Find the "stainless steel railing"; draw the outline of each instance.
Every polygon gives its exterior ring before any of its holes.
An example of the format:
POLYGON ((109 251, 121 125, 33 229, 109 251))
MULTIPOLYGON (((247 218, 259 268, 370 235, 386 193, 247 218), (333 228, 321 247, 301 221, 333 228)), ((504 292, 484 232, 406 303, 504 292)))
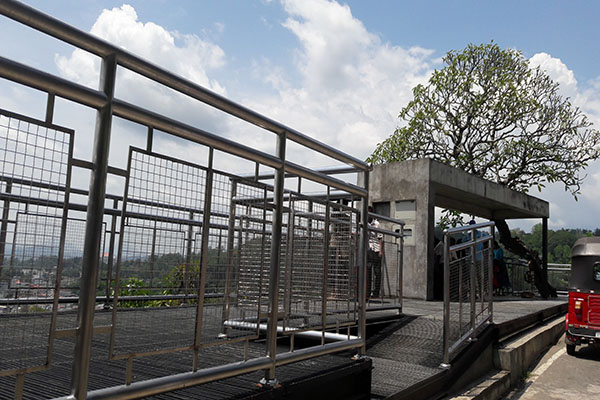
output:
POLYGON ((453 358, 478 331, 488 323, 492 322, 493 314, 493 254, 492 250, 494 234, 494 222, 488 222, 450 229, 444 232, 444 318, 443 341, 443 365, 449 365, 453 358))
MULTIPOLYGON (((51 368, 54 341, 71 335, 76 337, 70 395, 79 399, 126 395, 145 396, 256 370, 264 370, 266 383, 276 383, 276 366, 328 353, 353 348, 365 353, 366 276, 368 164, 246 108, 123 50, 15 0, 0 1, 0 14, 98 56, 103 61, 98 91, 0 56, 0 77, 49 93, 45 122, 2 110, 7 125, 0 140, 3 164, 19 172, 2 183, 3 213, 0 232, 2 273, 8 274, 7 291, 21 301, 32 296, 53 298, 49 308, 28 306, 26 312, 45 321, 29 337, 26 325, 19 332, 27 345, 12 353, 0 345, 3 360, 15 360, 0 375, 16 375, 15 397, 22 396, 26 373, 51 368), (118 65, 255 126, 275 134, 277 152, 275 156, 118 99, 114 94, 118 65), (73 159, 73 130, 52 124, 56 95, 97 110, 91 160, 73 159), (218 345, 218 339, 230 343, 247 343, 257 336, 257 330, 236 330, 224 321, 266 320, 265 357, 249 358, 242 347, 241 361, 203 369, 199 355, 208 346, 218 345), (110 333, 109 357, 127 359, 126 385, 87 393, 92 339, 97 332, 110 333), (133 383, 133 358, 179 351, 191 351, 194 355, 190 373, 133 383), (113 115, 147 128, 148 144, 146 150, 130 148, 127 170, 109 164, 113 115), (286 160, 286 144, 288 139, 343 164, 346 172, 363 173, 363 187, 286 160), (302 330, 325 331, 358 325, 358 334, 340 342, 319 344, 306 349, 277 350, 277 336, 302 330), (155 129, 205 146, 209 149, 206 160, 190 162, 152 151, 152 136, 155 129), (256 164, 254 180, 214 168, 215 149, 256 164), (20 147, 30 143, 22 137, 39 135, 38 131, 51 132, 45 142, 32 140, 40 147, 46 175, 34 171, 20 147), (60 326, 59 315, 68 305, 64 298, 78 296, 76 326, 60 326), (112 304, 111 318, 101 326, 93 326, 98 294, 112 304), (88 170, 90 186, 88 192, 70 187, 73 169, 88 170), (326 187, 327 198, 312 197, 301 190, 301 180, 308 180, 326 187), (126 179, 123 195, 106 194, 108 175, 126 179), (66 290, 75 280, 65 280, 70 267, 65 264, 75 253, 79 258, 78 285, 66 290), (165 332, 155 332, 147 309, 166 317, 165 332), (71 237, 68 221, 72 218, 85 221, 85 229, 71 237), (352 201, 348 207, 337 203, 328 195, 335 188, 352 201), (301 287, 298 274, 320 272, 312 281, 315 287, 301 287), (272 170, 272 184, 259 183, 260 165, 272 170), (298 191, 284 189, 284 179, 291 174, 298 178, 298 191), (302 261, 293 250, 310 246, 309 259, 302 261), (342 246, 332 245, 332 241, 341 232, 350 240, 342 246), (163 173, 149 174, 148 167, 165 166, 163 173), (50 148, 62 153, 58 158, 48 152, 51 141, 61 141, 50 148), (33 280, 46 281, 44 297, 33 280), (156 334, 163 336, 145 348, 144 343, 156 334), (87 201, 86 205, 73 203, 74 194, 87 201), (336 220, 342 220, 346 230, 335 230, 336 220), (113 202, 112 209, 104 206, 107 199, 113 202), (60 176, 50 173, 60 167, 60 176)), ((19 304, 14 312, 25 312, 19 304)), ((5 178, 9 169, 0 172, 5 178)))

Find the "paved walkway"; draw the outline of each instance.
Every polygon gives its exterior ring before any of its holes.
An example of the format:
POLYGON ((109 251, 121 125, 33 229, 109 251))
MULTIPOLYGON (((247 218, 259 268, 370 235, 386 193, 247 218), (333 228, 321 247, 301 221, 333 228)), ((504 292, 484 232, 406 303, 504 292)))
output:
MULTIPOLYGON (((385 398, 416 384, 442 371, 439 367, 442 361, 443 303, 409 299, 403 299, 403 316, 398 322, 391 325, 369 339, 367 355, 373 359, 372 394, 374 398, 385 398)), ((500 323, 505 322, 561 304, 565 303, 566 299, 551 300, 529 299, 523 299, 516 297, 502 297, 494 301, 494 323, 500 323)))
POLYGON ((559 340, 542 358, 534 369, 528 374, 523 388, 515 393, 508 396, 508 400, 526 400, 549 399, 571 400, 600 399, 600 347, 582 346, 578 348, 575 356, 569 356, 566 351, 563 335, 559 340))

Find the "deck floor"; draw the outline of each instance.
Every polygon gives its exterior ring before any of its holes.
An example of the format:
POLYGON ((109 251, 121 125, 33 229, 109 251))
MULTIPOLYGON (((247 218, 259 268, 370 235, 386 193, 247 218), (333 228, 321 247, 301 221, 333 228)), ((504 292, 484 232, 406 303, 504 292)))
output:
MULTIPOLYGON (((46 399, 69 395, 74 353, 75 339, 71 337, 55 339, 54 344, 51 369, 44 371, 25 374, 24 399, 46 399)), ((214 399, 224 399, 241 398, 256 394, 260 389, 256 386, 264 375, 263 370, 152 397, 159 399, 187 399, 191 398, 214 399)), ((93 339, 90 372, 88 389, 92 390, 125 384, 127 361, 123 359, 119 360, 108 360, 110 334, 96 334, 93 339)), ((190 372, 193 367, 193 351, 186 350, 142 357, 133 358, 133 382, 141 381, 184 372, 190 372)), ((199 369, 222 365, 243 360, 246 350, 248 359, 266 356, 265 339, 248 341, 247 350, 243 342, 233 343, 225 343, 201 349, 199 353, 199 369)), ((277 379, 282 383, 295 381, 355 364, 349 353, 328 355, 283 366, 276 368, 277 379)), ((144 319, 151 319, 151 328, 128 336, 124 334, 116 338, 123 349, 137 349, 141 341, 157 344, 169 329, 169 324, 174 321, 161 310, 146 310, 144 319)), ((4 336, 3 340, 27 340, 36 345, 31 350, 33 357, 27 361, 34 363, 45 360, 45 353, 47 346, 47 335, 27 335, 21 332, 21 336, 4 336)), ((14 376, 0 377, 0 399, 13 399, 16 381, 14 376)), ((8 327, 16 325, 22 328, 30 316, 35 319, 34 315, 21 315, 17 317, 0 318, 0 334, 9 332, 8 327)), ((57 325, 61 328, 74 327, 76 314, 71 312, 59 316, 57 325)), ((109 325, 111 312, 107 311, 96 311, 95 326, 109 325)), ((283 339, 278 348, 278 353, 289 352, 289 344, 283 339)), ((140 319, 140 313, 131 312, 122 314, 121 319, 133 318, 140 319)), ((0 360, 0 364, 5 363, 7 358, 13 358, 9 351, 5 351, 5 361, 0 360)), ((190 344, 180 340, 176 340, 171 343, 184 346, 190 344)), ((248 331, 238 331, 239 336, 248 335, 248 331)), ((190 331, 186 337, 193 337, 193 325, 190 331)), ((180 327, 179 334, 191 327, 180 327)), ((18 344, 15 350, 22 350, 23 346, 18 344)), ((46 326, 48 322, 44 321, 40 326, 46 326)))
MULTIPOLYGON (((385 398, 416 384, 439 373, 442 360, 443 302, 436 302, 408 299, 403 299, 403 316, 399 321, 387 327, 368 340, 367 349, 367 354, 373 361, 372 384, 372 393, 374 398, 385 398)), ((504 298, 494 302, 494 323, 502 323, 567 302, 565 299, 549 300, 510 298, 504 298)))
MULTIPOLYGON (((368 338, 367 355, 373 360, 372 383, 372 398, 384 398, 403 390, 439 373, 442 360, 442 315, 443 303, 405 299, 403 303, 403 314, 399 319, 368 338)), ((52 368, 46 371, 33 373, 25 375, 24 399, 44 399, 69 395, 74 338, 55 339, 52 368)), ((263 376, 263 371, 252 373, 156 396, 161 399, 205 398, 210 399, 227 399, 247 397, 258 391, 256 384, 263 376)), ((126 360, 108 360, 109 334, 99 334, 94 336, 89 384, 89 390, 125 384, 126 360)), ((174 374, 191 371, 193 354, 190 350, 172 353, 135 358, 133 362, 133 382, 174 374)), ((349 352, 341 354, 324 356, 277 368, 277 377, 282 382, 291 381, 352 365, 349 352)), ((512 301, 495 301, 494 306, 494 322, 502 323, 564 303, 565 299, 551 300, 534 300, 509 299, 512 301)), ((204 349, 200 352, 200 368, 241 361, 245 351, 243 343, 230 343, 204 349)), ((0 399, 13 399, 16 377, 0 377, 0 399)), ((265 356, 265 340, 249 341, 247 350, 249 358, 265 356)), ((97 312, 97 324, 109 324, 110 313, 97 312)), ((73 316, 64 315, 59 321, 59 326, 71 326, 73 316)), ((379 311, 368 314, 372 317, 395 313, 394 311, 379 311)), ((159 317, 152 316, 154 328, 164 326, 159 317)), ((282 342, 278 351, 286 352, 290 347, 282 342)), ((134 336, 131 341, 140 340, 134 336)))

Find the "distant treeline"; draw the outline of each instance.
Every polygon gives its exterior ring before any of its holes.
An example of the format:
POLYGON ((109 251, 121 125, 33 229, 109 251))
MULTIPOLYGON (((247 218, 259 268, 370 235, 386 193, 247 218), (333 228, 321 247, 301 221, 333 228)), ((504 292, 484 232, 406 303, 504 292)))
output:
MULTIPOLYGON (((580 229, 562 229, 556 230, 548 229, 548 263, 571 264, 571 249, 576 240, 582 237, 589 236, 600 236, 600 227, 594 230, 580 229)), ((530 234, 525 232, 519 228, 512 230, 513 236, 519 237, 528 247, 536 250, 541 255, 542 237, 542 224, 537 224, 532 227, 530 234)))

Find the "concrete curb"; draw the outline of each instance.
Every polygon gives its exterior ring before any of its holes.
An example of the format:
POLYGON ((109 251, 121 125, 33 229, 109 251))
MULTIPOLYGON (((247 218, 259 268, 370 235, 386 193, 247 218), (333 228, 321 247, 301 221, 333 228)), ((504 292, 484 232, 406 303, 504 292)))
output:
POLYGON ((537 359, 544 350, 556 342, 564 332, 564 316, 558 316, 511 340, 501 343, 500 347, 494 348, 493 353, 493 359, 494 365, 497 370, 489 373, 482 379, 478 380, 476 384, 467 388, 460 394, 449 398, 453 400, 494 400, 498 399, 511 388, 517 385, 523 377, 525 373, 537 359))
POLYGON ((549 321, 527 333, 513 340, 503 343, 500 349, 494 352, 494 364, 496 368, 510 372, 510 382, 511 386, 517 384, 531 365, 548 346, 556 342, 556 341, 564 331, 564 316, 559 316, 549 321))
POLYGON ((472 387, 467 391, 461 395, 453 398, 455 400, 494 400, 499 398, 510 389, 510 372, 506 371, 494 371, 482 379, 480 383, 472 387))

